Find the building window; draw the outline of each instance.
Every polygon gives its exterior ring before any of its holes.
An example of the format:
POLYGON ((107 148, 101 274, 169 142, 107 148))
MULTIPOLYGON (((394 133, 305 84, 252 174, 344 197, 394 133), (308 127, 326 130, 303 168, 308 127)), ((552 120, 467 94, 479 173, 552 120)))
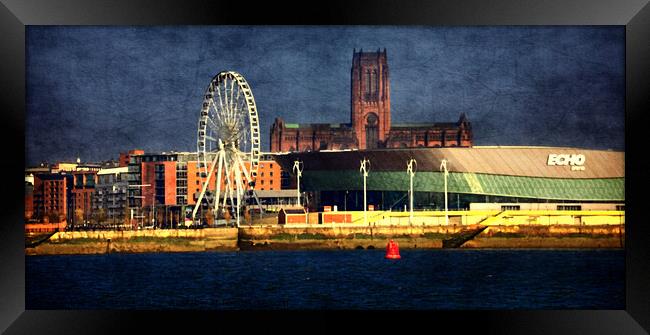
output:
POLYGON ((378 71, 374 70, 372 72, 371 85, 372 83, 371 91, 371 95, 375 98, 378 91, 378 79, 377 72, 378 71))
POLYGON ((501 211, 510 210, 520 210, 520 205, 502 205, 501 207, 501 211))
POLYGON ((557 208, 557 210, 575 211, 579 211, 581 210, 581 206, 579 205, 558 205, 557 208))
POLYGON ((369 68, 366 72, 366 84, 365 91, 366 95, 369 95, 371 91, 370 92, 371 80, 371 73, 369 68))

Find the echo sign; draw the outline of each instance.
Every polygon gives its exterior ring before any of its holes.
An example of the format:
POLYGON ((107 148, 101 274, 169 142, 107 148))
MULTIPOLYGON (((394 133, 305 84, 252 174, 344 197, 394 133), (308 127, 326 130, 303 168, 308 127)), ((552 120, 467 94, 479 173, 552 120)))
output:
POLYGON ((586 157, 582 154, 549 154, 547 162, 547 165, 552 166, 571 166, 571 170, 576 170, 580 171, 585 169, 584 165, 586 157))

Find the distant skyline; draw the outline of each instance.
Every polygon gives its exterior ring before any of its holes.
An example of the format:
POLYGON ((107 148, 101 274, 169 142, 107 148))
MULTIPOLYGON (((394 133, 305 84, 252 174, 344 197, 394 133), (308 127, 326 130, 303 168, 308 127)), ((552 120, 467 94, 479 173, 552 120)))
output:
POLYGON ((27 104, 25 138, 27 165, 65 160, 99 161, 118 158, 120 152, 136 148, 148 151, 196 151, 196 129, 204 91, 215 73, 226 70, 239 71, 250 84, 258 106, 263 150, 268 151, 270 127, 277 116, 291 123, 350 123, 350 72, 353 49, 371 51, 386 49, 390 74, 392 124, 415 123, 456 122, 463 111, 472 123, 475 145, 542 145, 624 150, 625 32, 623 26, 515 26, 511 27, 335 26, 236 27, 225 26, 128 27, 124 26, 27 26, 27 104))

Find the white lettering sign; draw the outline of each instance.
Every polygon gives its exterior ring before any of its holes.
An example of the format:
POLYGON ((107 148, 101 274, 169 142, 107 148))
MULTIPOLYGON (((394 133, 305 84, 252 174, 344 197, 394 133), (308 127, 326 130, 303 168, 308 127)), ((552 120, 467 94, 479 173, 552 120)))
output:
POLYGON ((565 166, 569 165, 572 166, 572 170, 584 170, 585 156, 582 154, 549 154, 547 162, 547 165, 552 166, 565 166), (578 167, 584 167, 582 168, 576 168, 578 167))

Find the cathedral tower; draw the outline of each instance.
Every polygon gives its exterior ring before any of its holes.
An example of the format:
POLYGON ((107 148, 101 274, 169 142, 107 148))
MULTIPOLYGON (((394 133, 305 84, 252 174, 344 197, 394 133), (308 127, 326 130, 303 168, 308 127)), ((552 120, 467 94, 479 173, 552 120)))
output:
POLYGON ((351 72, 351 122, 356 134, 360 149, 371 149, 383 146, 391 128, 390 111, 390 89, 386 50, 373 52, 354 51, 351 72))

